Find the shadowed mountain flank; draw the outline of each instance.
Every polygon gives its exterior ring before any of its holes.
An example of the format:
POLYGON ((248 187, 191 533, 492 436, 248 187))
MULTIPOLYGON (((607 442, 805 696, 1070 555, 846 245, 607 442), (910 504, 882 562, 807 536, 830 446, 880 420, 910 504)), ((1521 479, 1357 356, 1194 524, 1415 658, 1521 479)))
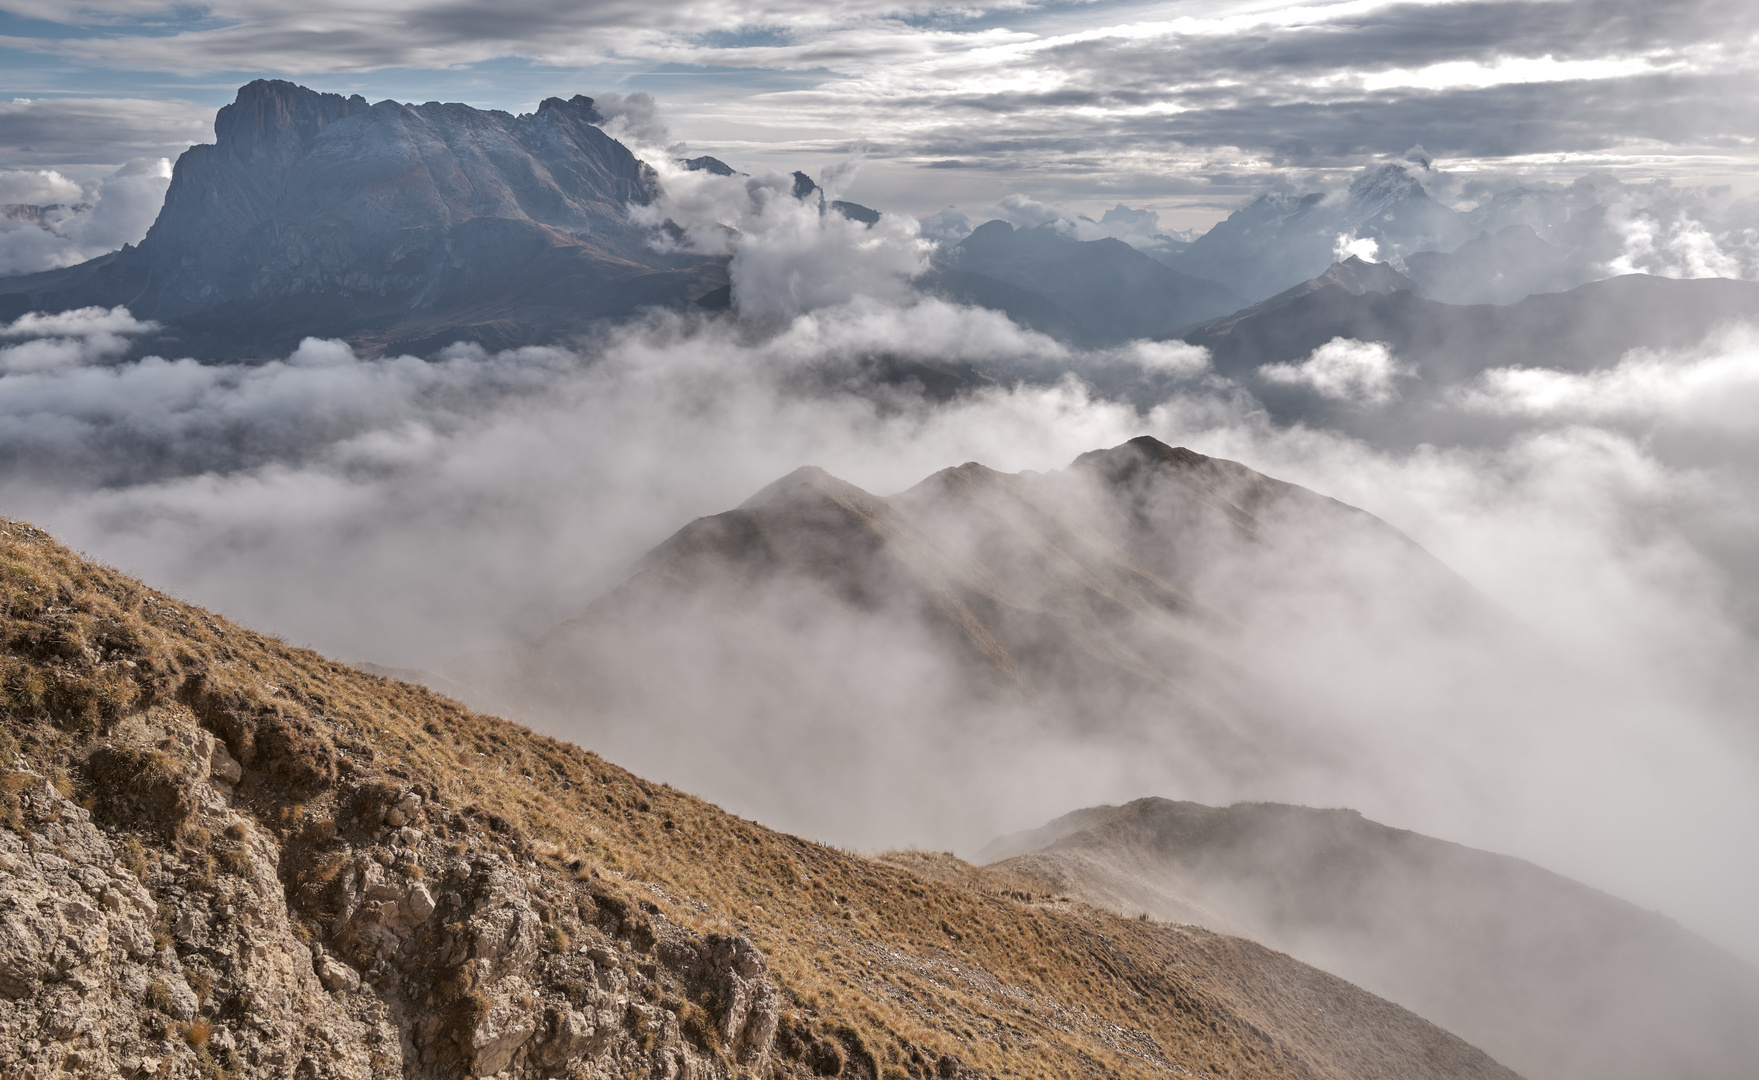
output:
POLYGON ((1069 339, 1090 344, 1113 344, 1134 338, 1168 335, 1177 329, 1237 308, 1240 297, 1225 285, 1170 268, 1116 239, 1081 241, 1064 235, 1051 226, 1020 229, 995 219, 980 226, 943 256, 943 275, 934 286, 968 302, 1022 312, 1024 325, 1032 325, 1032 304, 1006 303, 1011 297, 945 273, 949 270, 979 275, 1044 298, 1043 305, 1057 312, 1056 321, 1044 325, 1048 332, 1062 331, 1061 319, 1072 319, 1080 331, 1069 339))
POLYGON ((716 261, 657 253, 627 216, 626 205, 650 202, 657 192, 653 171, 595 125, 602 121, 589 98, 545 99, 535 113, 519 116, 436 102, 414 105, 319 93, 286 82, 261 80, 246 85, 215 119, 215 143, 192 147, 179 158, 159 217, 141 244, 66 270, 0 280, 0 295, 23 297, 37 310, 56 311, 88 305, 127 305, 136 316, 165 322, 176 347, 219 358, 283 351, 309 335, 342 337, 365 350, 436 348, 464 337, 491 347, 552 341, 646 304, 682 304, 726 283, 724 267, 716 261))
POLYGON ((1560 1080, 1743 1076, 1759 1065, 1759 972, 1664 918, 1527 863, 1377 824, 1352 811, 1243 803, 1223 809, 1161 799, 1076 811, 1039 829, 997 840, 980 855, 999 874, 1124 913, 1141 912, 1250 937, 1351 979, 1471 1039, 1531 1077, 1560 1080))
POLYGON ((1575 372, 1609 370, 1634 351, 1712 348, 1718 331, 1759 315, 1759 283, 1724 279, 1683 279, 1628 275, 1585 284, 1566 292, 1532 295, 1508 305, 1443 303, 1413 288, 1365 289, 1319 278, 1243 311, 1180 332, 1182 341, 1209 349, 1215 371, 1248 387, 1278 422, 1321 424, 1385 445, 1413 447, 1423 443, 1482 442, 1513 430, 1508 419, 1459 407, 1484 372, 1512 368, 1539 368, 1575 372), (1327 346, 1349 353, 1366 345, 1379 352, 1375 393, 1287 378, 1289 368, 1326 363, 1327 346))
POLYGON ((1581 284, 1589 276, 1584 269, 1572 263, 1565 252, 1543 240, 1530 225, 1513 224, 1495 233, 1484 233, 1450 253, 1417 252, 1405 257, 1407 272, 1433 298, 1456 304, 1509 304, 1533 294, 1565 291, 1581 284))
POLYGON ((1583 285, 1567 292, 1533 295, 1507 306, 1450 304, 1427 298, 1415 289, 1356 289, 1319 279, 1258 305, 1181 333, 1182 340, 1211 349, 1217 371, 1247 378, 1258 365, 1299 361, 1336 337, 1383 343, 1437 384, 1463 381, 1489 367, 1527 365, 1578 371, 1608 366, 1633 348, 1677 348, 1697 344, 1715 326, 1759 312, 1759 283, 1719 279, 1681 279, 1628 275, 1583 285))
POLYGON ((0 546, 0 1072, 31 1080, 59 1075, 272 1078, 654 1077, 757 1078, 1201 1077, 1277 1080, 1513 1080, 1514 1074, 1452 1035, 1343 981, 1247 941, 1104 913, 1063 898, 1010 896, 948 881, 945 867, 869 859, 768 830, 666 786, 645 781, 584 750, 238 627, 79 557, 22 522, 2 522, 0 546))

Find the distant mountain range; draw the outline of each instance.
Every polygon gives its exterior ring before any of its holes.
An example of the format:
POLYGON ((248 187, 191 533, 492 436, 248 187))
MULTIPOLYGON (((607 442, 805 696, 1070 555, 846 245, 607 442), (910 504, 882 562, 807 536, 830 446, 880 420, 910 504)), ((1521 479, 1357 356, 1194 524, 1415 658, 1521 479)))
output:
POLYGON ((1261 364, 1297 361, 1335 337, 1387 343, 1397 355, 1420 366, 1428 377, 1455 382, 1492 366, 1531 365, 1583 372, 1604 365, 1632 348, 1680 347, 1694 343, 1709 329, 1734 319, 1759 315, 1759 283, 1717 279, 1684 280, 1631 274, 1586 284, 1564 293, 1537 294, 1510 305, 1453 305, 1434 300, 1383 267, 1371 288, 1360 275, 1344 284, 1353 268, 1341 263, 1333 272, 1249 308, 1186 330, 1178 338, 1210 348, 1217 371, 1244 377, 1261 364))
MULTIPOLYGON (((159 217, 141 243, 76 266, 0 280, 0 321, 31 311, 122 305, 165 330, 142 348, 219 359, 283 353, 307 335, 342 337, 362 351, 431 351, 461 339, 494 348, 561 340, 652 305, 722 310, 735 305, 725 257, 682 253, 630 219, 628 206, 649 204, 661 194, 655 172, 606 132, 590 98, 548 98, 529 116, 434 102, 413 105, 320 93, 287 82, 258 80, 215 116, 215 143, 192 147, 178 161, 159 217)), ((941 251, 915 285, 923 293, 1002 311, 1021 325, 1085 348, 1174 335, 1217 349, 1217 366, 1287 362, 1290 342, 1311 349, 1337 335, 1464 354, 1511 341, 1534 317, 1462 314, 1457 308, 1533 301, 1530 309, 1581 311, 1570 350, 1600 354, 1629 330, 1631 345, 1678 340, 1680 327, 1728 306, 1732 291, 1704 281, 1659 288, 1658 331, 1625 307, 1594 318, 1588 301, 1542 301, 1602 276, 1620 242, 1592 188, 1506 191, 1463 213, 1435 200, 1405 165, 1386 164, 1364 173, 1345 192, 1263 195, 1190 242, 1154 234, 1149 254, 1115 238, 1080 240, 1061 222, 1022 228, 991 220, 941 251), (1339 253, 1367 243, 1381 262, 1339 253)), ((881 211, 827 195, 809 175, 795 172, 793 193, 819 208, 872 226, 881 211)), ((57 207, 4 207, 10 222, 49 228, 57 207)), ((741 175, 720 159, 699 155, 678 164, 719 176, 741 175)), ((1147 228, 1140 213, 1119 206, 1106 214, 1107 228, 1147 228)), ((1569 336, 1540 324, 1537 342, 1569 336)))
POLYGON ((1375 241, 1381 259, 1428 250, 1452 250, 1477 234, 1460 213, 1436 201, 1402 165, 1388 164, 1359 177, 1342 196, 1266 194, 1234 213, 1167 260, 1171 266, 1225 283, 1250 302, 1287 289, 1321 273, 1336 257, 1340 239, 1375 241))
POLYGON ((1540 293, 1507 305, 1453 305, 1429 298, 1410 281, 1382 267, 1372 279, 1343 263, 1323 276, 1240 312, 1182 331, 1178 339, 1209 349, 1215 371, 1247 385, 1277 419, 1321 422, 1391 443, 1414 443, 1468 437, 1467 422, 1451 407, 1428 409, 1488 369, 1526 366, 1581 372, 1609 368, 1632 349, 1677 349, 1695 346, 1718 327, 1759 317, 1759 283, 1721 279, 1684 280, 1632 274, 1594 282, 1560 293, 1540 293), (1382 402, 1330 396, 1307 385, 1268 378, 1278 365, 1298 365, 1335 339, 1381 344, 1402 368, 1394 398, 1382 402))
POLYGON ((1659 1076, 1711 1079, 1750 1075, 1759 1064, 1759 971, 1657 915, 1522 861, 1379 825, 1354 812, 1260 803, 1221 808, 1150 798, 1074 812, 1034 831, 1000 839, 978 856, 996 871, 1127 914, 1138 912, 1253 938, 1356 982, 1461 1035, 1532 1080, 1637 1080, 1659 1076))

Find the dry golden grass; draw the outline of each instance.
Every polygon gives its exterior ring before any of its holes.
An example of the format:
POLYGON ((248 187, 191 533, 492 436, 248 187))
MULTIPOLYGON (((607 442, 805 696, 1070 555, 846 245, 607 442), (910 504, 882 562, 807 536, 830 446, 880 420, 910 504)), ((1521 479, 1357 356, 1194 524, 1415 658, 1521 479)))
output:
MULTIPOLYGON (((150 707, 188 707, 249 766, 237 799, 283 847, 282 872, 290 897, 305 882, 329 880, 342 863, 323 849, 329 837, 410 790, 470 817, 481 828, 447 838, 462 846, 489 841, 533 865, 557 889, 592 890, 702 932, 742 932, 767 954, 787 1007, 772 1068, 779 1073, 928 1077, 945 1054, 988 1076, 1425 1077, 1510 1075, 1473 1049, 1391 1005, 1249 942, 1109 914, 1034 892, 1032 882, 993 879, 949 856, 906 852, 871 860, 767 829, 662 784, 648 783, 580 748, 468 710, 423 688, 355 670, 149 590, 115 571, 82 560, 27 524, 0 521, 0 766, 21 757, 86 776, 90 747, 122 717, 150 707)), ((151 801, 157 763, 145 761, 116 790, 141 794, 155 822, 99 816, 114 829, 179 837, 176 800, 151 801)), ((0 774, 0 818, 10 819, 13 786, 0 774)), ((682 1022, 713 1033, 682 1004, 682 1022)))

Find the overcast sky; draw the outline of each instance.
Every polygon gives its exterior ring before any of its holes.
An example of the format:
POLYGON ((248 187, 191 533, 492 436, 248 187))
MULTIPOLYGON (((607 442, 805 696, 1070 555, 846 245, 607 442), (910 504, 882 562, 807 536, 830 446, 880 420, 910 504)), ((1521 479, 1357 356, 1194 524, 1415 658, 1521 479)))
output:
POLYGON ((191 142, 211 139, 211 116, 243 81, 285 76, 318 89, 522 110, 553 94, 651 93, 673 139, 746 167, 818 168, 858 147, 868 162, 849 197, 920 215, 951 203, 986 203, 1016 191, 1094 212, 1119 201, 1158 208, 1166 225, 1203 225, 1275 178, 1306 187, 1420 144, 1447 171, 1564 180, 1597 169, 1628 178, 1753 187, 1759 130, 1759 5, 1749 0, 1555 0, 1279 3, 1263 0, 936 3, 932 0, 379 0, 222 0, 192 4, 145 0, 0 0, 0 169, 52 167, 74 177, 96 176, 133 157, 174 156, 191 142))

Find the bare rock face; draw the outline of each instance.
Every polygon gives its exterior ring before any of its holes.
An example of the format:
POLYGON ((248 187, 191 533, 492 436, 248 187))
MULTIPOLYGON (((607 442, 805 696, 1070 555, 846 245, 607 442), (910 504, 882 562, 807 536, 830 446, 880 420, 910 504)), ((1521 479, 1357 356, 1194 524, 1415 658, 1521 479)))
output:
POLYGON ((763 1069, 776 1033, 779 1006, 764 957, 743 937, 701 937, 641 908, 593 879, 561 892, 537 874, 517 841, 409 790, 366 781, 330 795, 349 829, 339 836, 332 818, 295 835, 294 868, 282 841, 238 804, 237 787, 253 765, 268 766, 276 742, 259 737, 237 756, 181 705, 158 705, 118 726, 87 755, 86 773, 100 792, 88 809, 75 804, 47 777, 19 769, 0 778, 22 812, 0 834, 0 1075, 27 1080, 73 1075, 142 1077, 211 1075, 339 1080, 375 1078, 556 1077, 609 1073, 702 1078, 728 1076, 736 1065, 763 1069), (714 1019, 686 1033, 680 1007, 714 1019))
MULTIPOLYGON (((271 848, 241 846, 240 873, 211 895, 165 883, 179 872, 175 862, 146 863, 138 842, 117 844, 92 822, 92 813, 70 802, 46 779, 17 771, 6 782, 25 786, 26 832, 0 831, 0 1064, 8 1077, 192 1075, 218 1055, 258 1066, 264 1076, 298 1063, 311 1039, 330 1037, 346 1051, 357 1028, 313 977, 307 949, 290 930, 271 848)), ((327 1055, 312 1076, 369 1078, 363 1054, 327 1055)), ((214 762, 212 736, 183 730, 184 739, 167 738, 177 751, 197 751, 187 764, 205 770, 214 762)), ((241 825, 211 789, 212 801, 196 813, 201 821, 241 825)))
POLYGON ((775 1035, 779 1015, 774 988, 764 977, 767 967, 764 957, 749 941, 735 937, 716 939, 705 944, 700 957, 701 977, 708 980, 725 1002, 722 1024, 722 1037, 740 1062, 760 1070, 775 1035))

